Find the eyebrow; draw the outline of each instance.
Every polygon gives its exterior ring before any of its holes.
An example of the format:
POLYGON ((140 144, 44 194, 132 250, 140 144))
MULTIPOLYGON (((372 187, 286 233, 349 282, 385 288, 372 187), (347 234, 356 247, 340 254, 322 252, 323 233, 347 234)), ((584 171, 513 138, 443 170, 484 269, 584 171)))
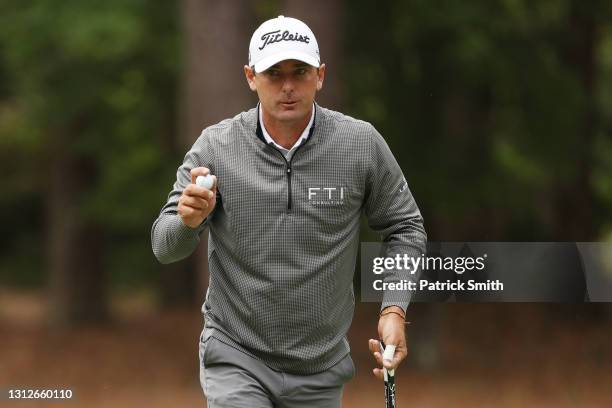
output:
MULTIPOLYGON (((305 68, 310 67, 310 65, 306 63, 300 62, 298 63, 294 63, 296 64, 292 66, 291 69, 301 68, 305 68)), ((269 69, 280 69, 280 65, 279 64, 275 64, 268 68, 269 69)))

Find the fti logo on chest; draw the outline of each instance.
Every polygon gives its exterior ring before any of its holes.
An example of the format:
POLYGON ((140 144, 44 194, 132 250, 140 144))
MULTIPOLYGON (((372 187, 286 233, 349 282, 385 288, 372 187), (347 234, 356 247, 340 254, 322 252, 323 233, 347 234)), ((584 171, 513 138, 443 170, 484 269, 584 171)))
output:
POLYGON ((321 206, 339 206, 344 204, 345 192, 344 187, 308 187, 308 200, 310 205, 321 206))

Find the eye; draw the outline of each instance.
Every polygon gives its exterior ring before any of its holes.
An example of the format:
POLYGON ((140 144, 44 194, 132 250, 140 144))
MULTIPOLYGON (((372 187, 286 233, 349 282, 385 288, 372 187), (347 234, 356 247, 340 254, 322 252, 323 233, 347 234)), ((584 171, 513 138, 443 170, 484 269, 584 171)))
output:
POLYGON ((296 74, 299 75, 305 75, 307 72, 306 68, 300 68, 296 70, 296 74))
POLYGON ((268 76, 273 77, 278 77, 280 75, 280 71, 275 69, 269 69, 265 71, 268 76))

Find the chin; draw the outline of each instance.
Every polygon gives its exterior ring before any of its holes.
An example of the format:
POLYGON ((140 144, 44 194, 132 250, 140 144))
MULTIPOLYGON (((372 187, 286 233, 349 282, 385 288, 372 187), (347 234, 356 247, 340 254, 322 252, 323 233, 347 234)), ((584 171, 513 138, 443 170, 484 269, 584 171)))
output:
POLYGON ((305 117, 306 113, 306 112, 299 110, 284 110, 286 111, 282 111, 278 112, 277 116, 278 120, 283 121, 293 121, 301 119, 305 117))

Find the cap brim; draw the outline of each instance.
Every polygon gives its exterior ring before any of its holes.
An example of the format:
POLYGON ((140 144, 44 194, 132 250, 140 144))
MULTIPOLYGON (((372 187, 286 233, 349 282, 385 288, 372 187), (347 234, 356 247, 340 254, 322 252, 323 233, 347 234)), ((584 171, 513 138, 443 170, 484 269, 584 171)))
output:
POLYGON ((267 57, 263 59, 254 65, 255 72, 259 73, 266 70, 275 64, 281 61, 294 59, 305 63, 318 68, 320 64, 319 60, 310 55, 309 54, 297 51, 283 51, 267 57))

